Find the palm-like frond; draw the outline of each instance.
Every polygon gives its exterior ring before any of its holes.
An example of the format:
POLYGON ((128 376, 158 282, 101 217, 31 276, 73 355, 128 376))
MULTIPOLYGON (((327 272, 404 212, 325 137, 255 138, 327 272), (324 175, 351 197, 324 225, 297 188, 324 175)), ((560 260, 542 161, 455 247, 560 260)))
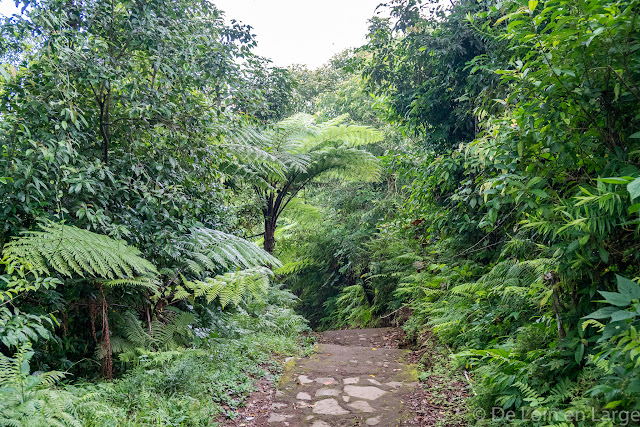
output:
POLYGON ((10 262, 17 262, 29 265, 35 272, 50 274, 50 268, 66 276, 71 276, 75 273, 83 277, 87 276, 96 278, 115 279, 132 278, 139 275, 154 275, 158 272, 151 263, 141 257, 140 251, 122 241, 64 224, 50 222, 39 225, 42 231, 27 231, 24 236, 9 242, 3 249, 3 257, 10 262))
POLYGON ((225 173, 247 177, 253 174, 258 174, 265 177, 276 178, 283 178, 283 165, 280 159, 273 153, 269 151, 269 144, 270 140, 266 133, 254 127, 244 126, 234 130, 225 136, 225 142, 223 145, 228 156, 230 156, 230 161, 226 162, 222 161, 221 168, 225 173))
POLYGON ((379 161, 374 155, 367 151, 350 147, 341 146, 337 147, 330 147, 313 153, 313 161, 305 171, 297 175, 293 180, 297 184, 303 184, 310 180, 324 177, 349 181, 360 181, 371 182, 379 179, 381 170, 379 161))
POLYGON ((476 282, 461 284, 451 289, 452 293, 460 295, 470 295, 475 294, 486 295, 492 292, 500 295, 505 298, 512 296, 521 296, 529 291, 532 286, 542 281, 543 274, 553 269, 558 260, 547 258, 541 258, 527 261, 507 260, 499 263, 488 273, 476 282))
POLYGON ((269 287, 270 279, 273 274, 267 267, 257 267, 249 269, 228 273, 211 278, 208 278, 203 281, 185 281, 185 287, 178 286, 174 299, 178 300, 187 298, 191 296, 198 297, 204 296, 209 303, 217 298, 223 307, 231 303, 237 306, 248 293, 257 298, 263 298, 269 287))
POLYGON ((311 171, 318 161, 325 164, 319 170, 324 171, 328 168, 356 168, 362 165, 360 161, 366 159, 365 166, 377 165, 377 159, 369 153, 354 148, 378 142, 383 139, 382 133, 370 127, 354 125, 346 125, 340 124, 346 119, 346 115, 321 123, 316 123, 314 117, 306 114, 297 114, 278 123, 273 130, 266 132, 268 146, 264 148, 282 163, 288 176, 295 174, 304 174, 314 176, 311 171), (328 160, 333 157, 333 162, 328 160))
POLYGON ((191 231, 189 238, 184 245, 187 252, 187 257, 184 261, 192 272, 198 274, 208 271, 216 271, 233 267, 239 267, 250 268, 260 266, 278 266, 282 265, 278 259, 249 241, 233 235, 216 230, 203 228, 199 228, 191 231))

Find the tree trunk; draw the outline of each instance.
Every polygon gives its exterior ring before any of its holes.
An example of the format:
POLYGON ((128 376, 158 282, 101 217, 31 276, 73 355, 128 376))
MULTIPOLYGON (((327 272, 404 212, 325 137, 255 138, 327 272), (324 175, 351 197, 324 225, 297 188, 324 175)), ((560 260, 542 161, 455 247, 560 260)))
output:
POLYGON ((265 217, 265 221, 264 226, 265 224, 264 242, 263 246, 264 250, 272 255, 275 247, 275 240, 276 220, 271 216, 267 216, 269 217, 265 217))
POLYGON ((559 294, 557 286, 553 290, 553 301, 552 303, 554 311, 556 317, 558 334, 559 340, 562 340, 566 338, 566 333, 564 327, 563 321, 560 312, 560 305, 559 294))
POLYGON ((554 270, 549 272, 543 275, 543 280, 552 290, 552 305, 556 319, 557 325, 558 337, 560 341, 566 338, 566 333, 561 313, 559 286, 557 274, 554 270))

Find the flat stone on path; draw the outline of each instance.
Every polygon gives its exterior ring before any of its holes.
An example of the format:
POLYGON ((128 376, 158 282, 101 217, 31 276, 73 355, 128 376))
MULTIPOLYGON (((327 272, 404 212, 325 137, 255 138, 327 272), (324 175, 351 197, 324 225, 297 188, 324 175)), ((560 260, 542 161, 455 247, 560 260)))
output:
POLYGON ((309 357, 290 360, 284 367, 271 408, 279 413, 272 413, 268 423, 275 427, 327 427, 378 426, 382 427, 417 426, 417 417, 407 403, 417 380, 417 368, 404 362, 408 351, 387 345, 389 336, 398 336, 398 330, 391 328, 328 331, 320 335, 314 354, 309 357))
POLYGON ((380 416, 376 417, 373 417, 366 420, 366 424, 369 425, 377 425, 380 421, 380 416))
POLYGON ((403 385, 403 383, 402 382, 392 381, 391 382, 387 382, 386 385, 395 388, 402 387, 403 385))
POLYGON ((377 387, 371 386, 360 386, 348 385, 344 387, 344 392, 350 396, 364 399, 373 400, 377 399, 387 393, 387 392, 377 387))
POLYGON ((305 375, 300 375, 298 378, 299 383, 302 384, 306 384, 311 383, 314 381, 310 379, 305 375))
POLYGON ((372 407, 370 406, 368 402, 362 400, 358 400, 348 404, 348 406, 362 412, 375 412, 376 410, 372 407))
POLYGON ((317 414, 332 415, 342 415, 350 413, 341 407, 336 399, 330 398, 322 400, 316 402, 312 411, 317 414))
POLYGON ((279 422, 283 422, 287 420, 288 418, 292 418, 295 416, 291 415, 286 415, 282 414, 272 413, 269 418, 268 421, 270 423, 279 422))
POLYGON ((334 389, 328 389, 322 388, 318 390, 317 390, 315 394, 315 396, 339 396, 340 394, 340 390, 334 389))

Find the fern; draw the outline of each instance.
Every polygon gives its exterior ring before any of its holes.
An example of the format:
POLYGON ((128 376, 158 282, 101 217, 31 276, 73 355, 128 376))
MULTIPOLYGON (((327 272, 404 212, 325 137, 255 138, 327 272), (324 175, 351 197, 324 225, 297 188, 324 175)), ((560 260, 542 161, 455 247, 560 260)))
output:
POLYGON ((36 273, 50 274, 50 268, 63 275, 71 276, 75 273, 83 277, 113 279, 132 279, 138 275, 154 275, 158 272, 151 263, 141 257, 140 251, 122 241, 118 241, 106 236, 58 223, 48 222, 40 225, 41 231, 26 231, 24 236, 16 239, 6 244, 3 250, 3 258, 8 262, 17 262, 28 265, 36 273))
POLYGON ((334 315, 338 320, 338 325, 343 326, 347 325, 351 327, 369 327, 373 319, 373 315, 371 306, 366 297, 366 289, 361 285, 352 285, 344 288, 341 293, 336 302, 337 311, 334 315))
POLYGON ((280 261, 276 258, 251 242, 236 236, 212 229, 200 228, 191 231, 187 242, 183 244, 187 253, 187 257, 184 261, 192 273, 199 274, 208 271, 217 271, 234 267, 243 267, 248 268, 260 266, 281 266, 280 261))
POLYGON ((523 301, 532 296, 542 295, 536 291, 541 290, 543 274, 553 269, 557 262, 555 259, 541 258, 527 261, 508 260, 498 263, 492 270, 477 281, 458 285, 451 289, 451 293, 459 295, 466 295, 472 297, 485 297, 491 294, 498 295, 504 303, 511 303, 523 301))
POLYGON ((230 302, 237 306, 246 295, 250 294, 257 298, 264 297, 269 286, 271 276, 273 275, 272 271, 265 267, 256 267, 248 269, 227 273, 212 278, 208 278, 203 281, 184 281, 184 286, 178 286, 173 300, 178 300, 190 297, 205 297, 208 303, 218 298, 222 307, 226 307, 230 302))
POLYGON ((78 418, 74 405, 78 399, 66 391, 52 389, 65 375, 61 372, 53 371, 35 375, 30 374, 29 367, 29 361, 33 355, 30 345, 20 345, 12 359, 0 354, 0 414, 0 424, 10 426, 79 426, 83 425, 78 418))
MULTIPOLYGON (((191 326, 197 318, 194 314, 175 310, 165 312, 165 322, 155 319, 148 325, 143 326, 134 313, 128 312, 123 315, 124 323, 122 327, 122 336, 115 336, 111 339, 112 351, 120 355, 120 359, 124 361, 132 361, 139 356, 148 352, 167 351, 187 345, 193 336, 191 326)), ((99 346, 98 351, 98 358, 104 357, 103 350, 99 346)))

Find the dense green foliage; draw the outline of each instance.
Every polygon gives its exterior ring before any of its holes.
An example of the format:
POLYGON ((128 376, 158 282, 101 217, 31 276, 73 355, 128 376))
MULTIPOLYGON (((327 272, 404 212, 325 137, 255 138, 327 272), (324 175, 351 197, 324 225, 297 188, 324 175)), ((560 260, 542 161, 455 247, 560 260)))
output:
POLYGON ((386 5, 391 18, 371 20, 369 42, 346 61, 335 62, 303 79, 305 91, 316 81, 315 105, 321 115, 360 114, 356 105, 377 113, 366 122, 384 131, 386 139, 371 149, 383 159, 385 181, 373 184, 342 184, 339 188, 318 187, 287 213, 288 223, 279 252, 291 287, 300 295, 304 314, 320 327, 370 326, 405 320, 409 309, 412 314, 403 327, 417 340, 427 328, 454 351, 454 364, 471 372, 472 405, 483 409, 489 418, 468 420, 479 425, 512 424, 514 420, 490 419, 492 408, 516 411, 518 424, 531 425, 616 425, 638 407, 640 387, 637 377, 640 349, 637 336, 638 242, 640 117, 639 2, 595 0, 588 2, 551 1, 457 2, 449 7, 415 0, 399 0, 386 5), (586 414, 578 421, 570 414, 586 414), (327 82, 338 90, 326 91, 327 82))
POLYGON ((231 417, 261 376, 276 374, 280 366, 272 357, 303 352, 298 334, 307 328, 305 320, 291 310, 297 298, 275 283, 272 269, 281 266, 279 260, 243 237, 231 200, 237 182, 256 182, 264 172, 283 177, 284 163, 250 140, 257 127, 286 115, 293 83, 287 70, 276 69, 250 51, 255 44, 247 26, 225 23, 222 13, 207 1, 187 0, 178 2, 94 1, 80 3, 54 0, 24 3, 28 11, 1 21, 0 66, 0 337, 0 425, 210 425, 219 415, 231 417))
POLYGON ((206 0, 164 2, 45 0, 31 3, 26 15, 2 21, 0 80, 0 279, 0 418, 5 424, 90 425, 202 425, 240 405, 256 378, 278 370, 271 356, 300 352, 297 336, 307 325, 292 306, 316 328, 360 327, 400 324, 417 344, 432 333, 452 353, 452 365, 469 372, 470 414, 515 410, 518 419, 468 418, 474 425, 619 425, 640 403, 640 245, 640 2, 636 0, 528 0, 440 2, 395 0, 383 5, 390 18, 371 18, 367 45, 338 55, 318 70, 276 68, 250 51, 255 44, 247 26, 225 23, 222 13, 206 0))
MULTIPOLYGON (((396 294, 410 304, 415 313, 405 328, 417 332, 429 325, 442 341, 458 350, 454 360, 474 371, 472 387, 478 394, 470 401, 490 414, 493 407, 517 411, 519 424, 615 425, 624 419, 604 420, 606 411, 637 411, 640 388, 636 378, 639 349, 632 326, 635 315, 623 308, 634 303, 637 285, 623 277, 637 279, 639 275, 637 196, 640 61, 636 52, 640 44, 637 1, 595 1, 585 2, 552 1, 458 2, 447 14, 420 13, 419 2, 403 1, 394 3, 395 26, 372 27, 371 42, 365 49, 373 54, 363 69, 372 90, 384 98, 383 111, 419 136, 418 140, 428 148, 409 188, 404 235, 410 234, 423 247, 414 250, 421 258, 417 273, 400 279, 396 294), (607 327, 584 321, 597 309, 600 295, 619 308, 607 327), (583 420, 571 420, 571 413, 585 412, 583 420), (532 420, 533 411, 546 415, 546 419, 532 420), (628 295, 622 300, 611 291, 628 295)), ((492 423, 510 423, 503 419, 492 423)))

